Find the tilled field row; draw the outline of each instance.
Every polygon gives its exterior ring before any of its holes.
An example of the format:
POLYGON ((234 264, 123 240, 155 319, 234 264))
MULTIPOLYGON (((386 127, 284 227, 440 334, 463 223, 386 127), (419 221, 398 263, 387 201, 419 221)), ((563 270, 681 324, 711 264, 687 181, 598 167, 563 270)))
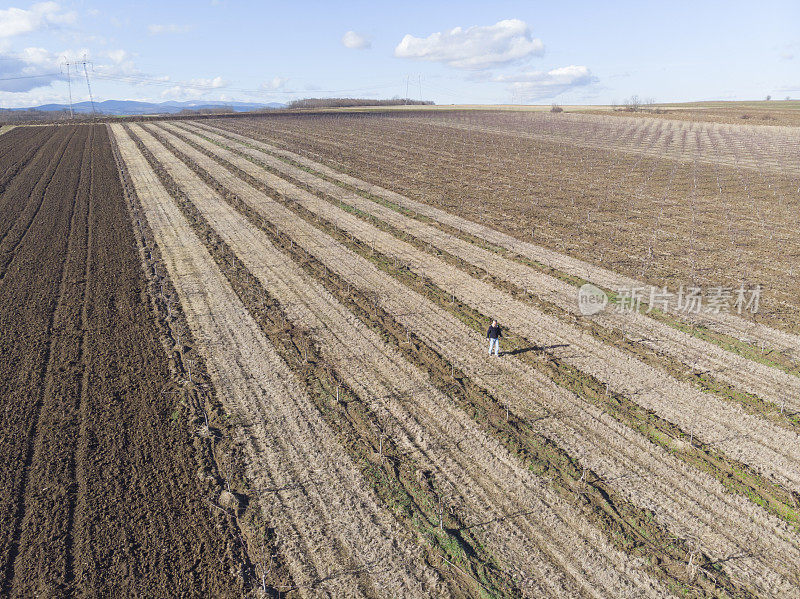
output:
POLYGON ((198 340, 216 390, 230 411, 242 417, 248 426, 243 432, 249 452, 250 475, 260 489, 274 489, 274 494, 262 496, 259 506, 277 531, 278 542, 296 583, 304 590, 317 589, 338 596, 375 593, 374 588, 405 596, 426 596, 436 591, 436 575, 415 560, 415 549, 404 542, 394 522, 360 480, 360 474, 337 443, 335 433, 326 426, 317 411, 225 279, 220 270, 121 125, 111 126, 190 324, 193 334, 198 340), (366 579, 366 589, 352 579, 366 579))
POLYGON ((6 270, 13 259, 16 251, 25 238, 45 202, 45 197, 59 165, 75 134, 74 130, 64 129, 49 137, 41 147, 29 149, 19 166, 19 171, 15 170, 10 174, 14 177, 3 191, 0 205, 6 218, 0 224, 0 282, 5 276, 6 270), (15 201, 17 197, 25 197, 28 201, 15 201))
POLYGON ((0 164, 4 165, 0 171, 0 190, 4 190, 8 184, 21 169, 35 156, 40 154, 47 141, 53 137, 54 129, 49 127, 40 127, 33 131, 29 129, 18 129, 14 134, 4 138, 0 154, 0 164))
POLYGON ((788 528, 742 498, 726 494, 719 483, 679 461, 658 447, 647 442, 638 434, 620 425, 526 366, 514 360, 503 360, 487 365, 482 337, 447 313, 301 219, 296 214, 254 189, 207 157, 172 136, 172 143, 276 227, 290 235, 297 243, 355 286, 373 294, 384 309, 468 375, 527 418, 538 420, 536 427, 605 478, 626 481, 619 489, 636 503, 653 509, 658 519, 680 536, 696 530, 704 549, 719 559, 742 553, 748 544, 739 545, 743 538, 766 542, 772 555, 784 556, 772 562, 761 559, 732 562, 728 567, 755 589, 773 589, 775 593, 785 595, 792 586, 792 568, 798 549, 788 528))
POLYGON ((577 596, 627 596, 635 592, 656 596, 666 591, 638 569, 635 562, 612 547, 576 511, 546 487, 541 479, 530 473, 430 383, 424 375, 353 316, 319 284, 312 281, 270 244, 266 236, 211 190, 189 168, 146 133, 140 136, 212 225, 262 283, 281 302, 292 320, 312 331, 325 356, 343 376, 347 384, 366 400, 401 448, 453 489, 453 500, 474 526, 486 520, 493 521, 486 529, 486 545, 530 581, 527 591, 534 596, 559 596, 565 592, 577 596))
MULTIPOLYGON (((515 261, 505 258, 392 209, 367 199, 264 152, 203 129, 190 127, 195 132, 264 164, 275 170, 336 200, 381 220, 397 229, 531 293, 571 314, 580 315, 576 298, 577 292, 574 286, 515 261)), ((605 310, 591 319, 605 328, 620 331, 626 336, 659 353, 664 353, 694 369, 711 373, 715 377, 777 405, 786 405, 794 409, 800 409, 800 378, 749 360, 634 311, 605 310)), ((215 145, 195 135, 191 140, 212 152, 217 149, 215 145)), ((171 130, 186 135, 184 130, 171 124, 165 124, 171 130)))
MULTIPOLYGON (((607 384, 613 391, 634 399, 639 404, 740 461, 794 489, 800 485, 800 474, 796 466, 800 457, 797 434, 780 428, 742 411, 741 407, 699 390, 635 359, 620 350, 603 344, 582 331, 513 298, 489 284, 479 281, 462 271, 326 201, 281 179, 241 157, 228 152, 230 160, 244 170, 250 169, 254 177, 387 256, 399 260, 415 273, 431 280, 440 288, 484 315, 496 316, 509 328, 538 346, 558 346, 553 351, 556 357, 607 384)), ((225 154, 226 150, 219 148, 217 154, 225 154)))
MULTIPOLYGON (((293 152, 223 129, 199 123, 197 127, 244 143, 288 159, 356 189, 384 199, 396 205, 492 244, 496 245, 557 270, 588 281, 607 289, 634 288, 642 289, 643 297, 649 297, 649 286, 642 282, 540 246, 520 240, 508 235, 449 213, 445 211, 411 199, 388 189, 369 183, 331 168, 322 163, 293 152)), ((791 354, 800 363, 800 336, 777 330, 762 324, 750 322, 736 315, 703 313, 686 315, 691 321, 748 342, 791 354)), ((674 312, 675 304, 669 307, 670 312, 674 312)))
MULTIPOLYGON (((57 245, 61 255, 44 252, 42 257, 55 284, 47 285, 33 277, 33 288, 39 287, 47 303, 41 307, 31 303, 47 315, 28 314, 25 306, 7 305, 9 313, 30 326, 31 344, 27 349, 28 356, 20 356, 9 350, 8 359, 28 362, 26 370, 3 395, 7 415, 3 425, 10 427, 3 436, 4 448, 14 467, 5 469, 2 502, 4 527, 1 550, 4 560, 3 591, 8 594, 21 594, 51 589, 71 576, 69 558, 72 529, 65 514, 74 504, 74 496, 53 505, 50 494, 43 492, 49 483, 64 488, 72 482, 62 469, 65 464, 53 464, 52 456, 69 459, 69 440, 63 448, 64 435, 52 425, 63 424, 74 399, 81 396, 80 382, 72 372, 62 377, 71 361, 79 360, 81 288, 74 283, 83 273, 87 246, 86 231, 88 203, 86 189, 87 132, 72 129, 58 136, 57 145, 70 151, 70 161, 61 165, 60 154, 33 161, 27 172, 36 172, 38 166, 45 166, 46 178, 29 197, 12 196, 23 210, 3 241, 10 241, 0 282, 5 298, 12 299, 16 290, 9 286, 8 273, 12 284, 25 273, 25 264, 20 262, 34 255, 36 236, 49 234, 61 236, 57 245), (48 185, 53 178, 67 191, 70 201, 63 203, 48 185), (35 539, 41 534, 58 544, 54 551, 35 539), (39 575, 35 581, 20 573, 33 569, 38 562, 39 575), (47 337, 36 344, 43 328, 47 337), (42 219, 35 218, 43 205, 42 219), (28 393, 33 400, 23 401, 28 393)), ((10 361, 2 370, 12 370, 10 361)), ((14 330, 4 322, 3 330, 14 330)), ((14 191, 18 193, 24 188, 16 185, 14 191)))

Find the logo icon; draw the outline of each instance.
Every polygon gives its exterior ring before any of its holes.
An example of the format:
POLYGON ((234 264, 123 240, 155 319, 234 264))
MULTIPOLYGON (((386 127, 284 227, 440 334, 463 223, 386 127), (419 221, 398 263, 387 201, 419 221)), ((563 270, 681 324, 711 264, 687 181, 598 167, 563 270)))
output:
POLYGON ((585 316, 590 316, 599 313, 605 308, 608 303, 608 297, 604 291, 594 285, 587 283, 580 287, 577 297, 578 307, 580 313, 585 316))

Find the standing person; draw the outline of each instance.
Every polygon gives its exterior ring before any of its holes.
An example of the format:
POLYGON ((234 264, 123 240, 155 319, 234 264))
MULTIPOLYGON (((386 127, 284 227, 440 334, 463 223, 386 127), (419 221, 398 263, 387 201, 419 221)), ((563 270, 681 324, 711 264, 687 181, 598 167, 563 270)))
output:
POLYGON ((496 320, 493 320, 487 332, 487 337, 489 340, 489 355, 491 355, 493 350, 495 351, 495 355, 499 358, 499 340, 502 336, 501 328, 498 324, 496 320))

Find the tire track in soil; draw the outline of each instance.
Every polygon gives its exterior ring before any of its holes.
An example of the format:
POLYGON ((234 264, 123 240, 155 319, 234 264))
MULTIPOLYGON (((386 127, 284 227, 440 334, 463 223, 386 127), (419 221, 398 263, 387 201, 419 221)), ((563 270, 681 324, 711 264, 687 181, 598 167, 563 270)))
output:
POLYGON ((275 522, 279 542, 298 586, 310 593, 316 591, 338 594, 371 594, 370 587, 410 596, 426 596, 437 586, 435 574, 416 561, 413 550, 361 481, 358 473, 295 380, 246 310, 165 189, 158 183, 146 161, 121 125, 111 125, 120 148, 167 263, 174 284, 203 351, 208 368, 220 396, 246 422, 242 432, 251 448, 251 475, 259 488, 276 490, 272 497, 260 502, 269 522, 275 522), (298 479, 305 481, 310 476, 312 481, 297 486, 298 479), (362 587, 352 585, 353 574, 362 587))
POLYGON ((680 383, 668 375, 586 335, 580 330, 517 300, 489 285, 389 234, 345 211, 293 185, 246 160, 218 148, 216 154, 228 156, 232 162, 269 187, 290 198, 311 212, 317 214, 387 257, 397 259, 418 275, 426 278, 479 313, 496 315, 510 329, 539 347, 557 346, 551 351, 556 358, 609 385, 610 389, 688 431, 708 445, 716 446, 727 455, 793 490, 800 490, 800 436, 744 412, 741 407, 698 390, 687 383, 680 383))
POLYGON ((451 315, 446 313, 359 257, 354 256, 323 233, 307 225, 286 209, 252 188, 174 137, 167 137, 181 150, 283 231, 294 237, 297 243, 328 266, 378 298, 381 305, 412 331, 498 398, 541 426, 545 435, 568 448, 573 455, 579 455, 604 479, 633 481, 620 487, 630 501, 656 509, 656 518, 682 537, 698 536, 714 559, 728 561, 731 573, 759 592, 772 592, 777 596, 790 596, 797 582, 794 564, 800 563, 800 547, 791 529, 742 497, 732 496, 714 479, 683 463, 620 424, 603 417, 603 413, 534 371, 529 366, 509 360, 501 360, 489 369, 480 357, 485 351, 483 339, 451 315), (447 323, 441 332, 434 324, 439 322, 447 323), (542 409, 553 418, 542 418, 542 409), (763 537, 766 530, 772 531, 768 538, 763 537))
MULTIPOLYGON (((5 591, 12 595, 23 595, 34 592, 34 588, 42 589, 57 589, 63 585, 63 564, 54 564, 48 560, 40 561, 36 558, 30 559, 29 552, 41 549, 41 545, 33 541, 40 531, 31 531, 32 527, 42 525, 36 518, 52 516, 49 511, 38 512, 44 507, 40 503, 49 503, 43 495, 49 490, 50 478, 44 477, 39 481, 39 474, 35 470, 37 464, 45 463, 53 456, 43 455, 43 416, 47 419, 46 404, 54 394, 57 374, 54 370, 59 359, 58 351, 63 340, 58 329, 64 326, 62 312, 67 309, 68 296, 71 292, 69 262, 75 244, 80 244, 80 240, 76 241, 76 216, 80 199, 77 192, 79 187, 82 170, 75 176, 68 161, 60 159, 69 148, 68 156, 80 155, 81 163, 86 158, 87 147, 84 139, 82 151, 78 152, 72 143, 81 141, 78 132, 73 131, 63 153, 56 156, 56 167, 48 183, 48 189, 57 172, 68 171, 65 183, 59 177, 60 188, 56 194, 43 193, 36 215, 45 201, 58 204, 63 197, 70 197, 69 221, 65 257, 59 268, 59 290, 55 306, 50 316, 48 330, 53 332, 41 368, 42 387, 38 394, 31 419, 23 468, 23 475, 17 495, 18 508, 12 525, 13 533, 6 566, 5 591), (15 573, 22 568, 39 571, 39 575, 34 579, 19 580, 15 573), (39 567, 30 568, 29 563, 38 563, 39 567)), ((52 491, 59 494, 58 500, 67 498, 68 489, 62 488, 52 491)), ((58 207, 45 210, 43 219, 49 217, 51 210, 58 213, 58 207)), ((50 538, 51 542, 59 542, 57 535, 50 538)), ((65 481, 52 481, 57 486, 65 481)), ((27 231, 35 219, 31 219, 27 231)))
MULTIPOLYGON (((606 289, 639 288, 647 290, 644 295, 648 295, 650 287, 642 282, 563 254, 519 239, 407 197, 388 189, 340 172, 320 162, 262 141, 248 137, 222 127, 198 123, 193 125, 208 131, 225 136, 289 159, 347 185, 376 196, 421 215, 532 260, 554 269, 586 280, 606 289)), ((703 326, 738 339, 746 343, 761 345, 792 356, 796 363, 800 363, 800 336, 776 329, 760 323, 753 323, 735 315, 719 314, 691 315, 688 321, 698 326, 703 326)))
POLYGON ((397 443, 449 484, 472 520, 497 519, 486 544, 520 569, 526 577, 544 583, 533 593, 559 596, 564 592, 589 596, 616 596, 640 593, 662 596, 666 591, 636 567, 635 562, 603 542, 581 517, 544 486, 541 480, 528 472, 496 442, 486 437, 467 416, 428 382, 425 376, 377 337, 323 289, 286 260, 261 233, 204 184, 202 180, 148 134, 138 134, 144 142, 237 255, 283 304, 285 310, 299 324, 313 333, 327 359, 337 366, 349 386, 357 391, 385 421, 384 430, 396 429, 397 443), (568 574, 574 583, 558 575, 559 569, 568 574), (543 530, 557 531, 546 539, 543 530))
MULTIPOLYGON (((94 193, 95 169, 95 156, 100 154, 96 151, 94 135, 86 145, 90 148, 89 157, 89 186, 87 198, 86 231, 86 251, 82 289, 83 299, 80 312, 80 325, 78 329, 81 333, 80 343, 78 352, 81 372, 79 392, 76 411, 77 415, 77 434, 68 468, 67 480, 74 481, 77 490, 68 507, 66 528, 69 532, 66 542, 66 563, 65 584, 73 584, 75 577, 75 548, 76 544, 75 517, 79 504, 85 503, 88 493, 87 479, 77 473, 86 471, 84 461, 88 452, 87 443, 88 402, 90 365, 87 359, 87 351, 89 340, 89 316, 90 304, 89 283, 92 276, 92 267, 94 243, 94 212, 96 199, 94 193)), ((92 128, 93 133, 97 130, 92 128)))
MULTIPOLYGON (((509 283, 521 290, 527 290, 567 313, 580 316, 576 300, 577 290, 574 286, 522 264, 505 258, 389 208, 345 190, 339 186, 291 165, 263 151, 255 150, 215 134, 192 127, 193 132, 206 135, 212 142, 193 135, 190 140, 213 153, 217 147, 214 142, 222 143, 228 148, 258 161, 288 177, 290 183, 297 181, 330 197, 334 203, 340 202, 376 218, 392 227, 509 283)), ((591 320, 610 330, 624 331, 624 336, 641 340, 642 345, 655 352, 669 355, 695 370, 710 372, 717 378, 775 405, 787 404, 790 409, 800 410, 800 378, 726 351, 717 345, 704 341, 637 312, 619 313, 609 310, 595 315, 591 320)), ((166 122, 162 127, 186 135, 188 131, 166 122)))

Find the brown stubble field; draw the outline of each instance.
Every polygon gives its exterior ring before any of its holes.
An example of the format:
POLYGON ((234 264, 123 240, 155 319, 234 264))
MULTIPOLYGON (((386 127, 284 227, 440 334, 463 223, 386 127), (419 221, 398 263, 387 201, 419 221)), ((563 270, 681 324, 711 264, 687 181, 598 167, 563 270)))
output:
POLYGON ((492 111, 417 112, 413 113, 296 115, 245 122, 238 118, 220 122, 224 127, 269 141, 320 160, 349 173, 517 237, 657 285, 749 286, 763 285, 760 321, 790 331, 798 331, 800 232, 793 224, 799 201, 800 165, 796 156, 800 131, 792 127, 766 128, 606 116, 492 111))
POLYGON ((800 100, 775 100, 773 101, 718 101, 694 102, 675 104, 661 104, 636 112, 630 112, 617 107, 592 107, 586 108, 574 107, 575 111, 591 114, 602 114, 640 118, 650 118, 715 123, 760 125, 765 126, 800 126, 800 100))
MULTIPOLYGON (((330 508, 311 519, 287 488, 262 506, 297 584, 323 590, 351 588, 367 594, 382 584, 402 585, 415 595, 439 575, 452 593, 474 594, 482 586, 499 595, 682 593, 692 596, 791 595, 799 549, 789 528, 796 519, 796 421, 773 403, 782 399, 776 377, 793 388, 797 377, 770 367, 756 377, 747 361, 732 367, 733 354, 692 336, 646 324, 664 346, 648 356, 613 335, 629 323, 610 319, 590 333, 564 309, 541 313, 564 289, 528 265, 484 252, 475 238, 458 237, 461 224, 450 214, 400 208, 408 199, 253 139, 254 130, 238 136, 209 125, 188 123, 114 126, 128 165, 148 195, 146 217, 159 224, 158 242, 172 262, 171 272, 186 288, 183 293, 214 380, 232 414, 243 414, 252 497, 261 497, 263 482, 281 476, 274 463, 296 471, 306 469, 293 438, 310 448, 331 443, 324 425, 334 428, 347 455, 328 449, 337 469, 351 461, 377 498, 397 519, 396 539, 430 548, 422 555, 433 571, 401 569, 402 558, 386 551, 380 562, 395 563, 387 580, 385 570, 350 569, 323 544, 298 553, 298 541, 315 534, 349 548, 356 564, 374 558, 346 523, 352 514, 330 508), (697 387, 665 354, 681 357, 683 347, 727 370, 731 388, 697 387), (498 315, 508 328, 512 355, 495 367, 480 359, 481 334, 488 314, 498 315), (543 480, 569 502, 584 505, 583 517, 546 493, 548 508, 516 512, 540 500, 543 480), (296 409, 269 416, 274 406, 257 398, 276 391, 296 409), (280 444, 263 445, 276 418, 288 433, 280 444), (280 374, 281 383, 267 384, 254 354, 280 374), (254 341, 265 346, 258 328, 283 359, 248 348, 254 341), (580 550, 565 554, 560 544, 573 535, 584 535, 580 550), (448 504, 448 524, 436 525, 436 504, 448 504), (693 552, 700 550, 703 579, 692 573, 693 552), (741 389, 753 390, 747 414, 741 410, 741 389), (493 263, 493 278, 473 267, 485 259, 493 263), (489 529, 476 523, 481 513, 497 515, 489 529), (555 517, 571 529, 541 536, 542 527, 556 531, 555 517), (620 567, 642 570, 620 580, 613 572, 620 567), (311 422, 320 432, 313 441, 304 430, 311 422), (513 282, 532 284, 531 292, 520 293, 513 282), (334 537, 330 532, 329 517, 341 523, 334 537), (225 294, 234 309, 214 304, 225 294), (196 300, 186 294, 194 286, 203 290, 196 300), (369 198, 353 193, 352 188, 372 190, 369 198), (471 578, 453 576, 453 563, 471 578), (629 588, 633 575, 645 588, 629 588), (520 460, 536 477, 518 470, 520 460), (534 305, 531 294, 549 298, 534 305), (191 253, 196 270, 186 271, 191 253)), ((386 535, 385 515, 377 508, 375 525, 361 532, 376 539, 386 535)), ((314 493, 330 493, 328 477, 316 477, 314 493)), ((362 493, 349 475, 341 493, 362 493)))
POLYGON ((176 408, 175 395, 162 393, 173 378, 147 296, 144 275, 105 125, 91 126, 18 128, 0 138, 0 153, 3 157, 0 246, 0 396, 3 402, 0 429, 4 459, 0 489, 0 578, 3 596, 133 595, 188 594, 234 594, 239 586, 227 534, 210 514, 196 472, 200 465, 186 419, 170 419, 176 408))

